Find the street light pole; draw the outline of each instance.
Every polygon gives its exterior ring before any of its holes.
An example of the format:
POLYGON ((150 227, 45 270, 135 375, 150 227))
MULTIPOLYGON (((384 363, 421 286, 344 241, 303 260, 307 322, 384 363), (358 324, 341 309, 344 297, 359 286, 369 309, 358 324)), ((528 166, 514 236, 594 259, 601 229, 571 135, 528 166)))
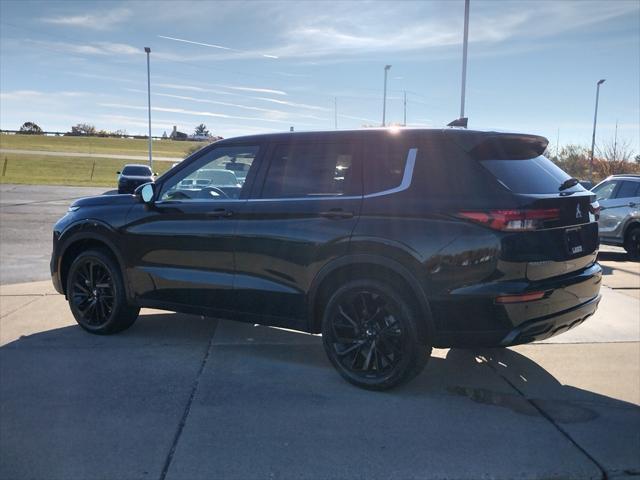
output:
POLYGON ((386 114, 386 107, 387 85, 387 74, 391 67, 391 65, 386 65, 384 68, 384 84, 383 103, 383 107, 382 124, 383 128, 385 126, 386 114))
POLYGON ((337 105, 337 97, 334 97, 334 127, 337 131, 338 126, 338 122, 337 105))
POLYGON ((404 109, 403 122, 403 126, 405 126, 406 128, 407 122, 407 100, 406 89, 404 92, 403 105, 404 109))
POLYGON ((151 125, 151 113, 150 90, 150 54, 151 50, 148 46, 144 48, 147 56, 148 92, 148 146, 149 166, 153 171, 152 148, 151 125))
POLYGON ((600 85, 604 83, 606 79, 602 79, 597 82, 595 108, 593 128, 592 137, 592 141, 590 154, 589 173, 590 181, 593 182, 593 162, 595 142, 596 128, 598 108, 599 96, 599 91, 600 85))
POLYGON ((464 28, 463 41, 463 61, 462 70, 461 93, 460 119, 464 118, 465 114, 465 103, 466 81, 467 60, 468 40, 469 12, 470 4, 470 0, 465 0, 464 28))

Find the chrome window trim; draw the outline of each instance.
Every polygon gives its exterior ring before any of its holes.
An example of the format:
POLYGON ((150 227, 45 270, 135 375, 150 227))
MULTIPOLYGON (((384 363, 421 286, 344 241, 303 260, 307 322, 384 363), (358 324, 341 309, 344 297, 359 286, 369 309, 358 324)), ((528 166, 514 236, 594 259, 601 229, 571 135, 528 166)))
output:
POLYGON ((409 149, 405 165, 402 181, 397 187, 364 195, 352 196, 344 196, 338 195, 295 197, 267 198, 231 199, 226 198, 216 199, 173 200, 165 201, 157 201, 158 204, 169 203, 178 203, 211 202, 218 202, 222 201, 231 202, 267 202, 324 200, 354 200, 381 197, 401 192, 407 190, 410 186, 412 182, 416 158, 418 149, 414 147, 409 149))

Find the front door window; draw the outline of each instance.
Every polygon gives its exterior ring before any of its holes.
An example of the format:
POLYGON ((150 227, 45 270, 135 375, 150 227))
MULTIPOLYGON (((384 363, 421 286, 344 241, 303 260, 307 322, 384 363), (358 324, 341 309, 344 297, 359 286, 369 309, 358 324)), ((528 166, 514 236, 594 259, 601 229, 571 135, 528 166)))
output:
POLYGON ((235 146, 216 148, 205 154, 191 165, 170 178, 163 186, 160 196, 160 201, 212 201, 234 199, 238 199, 245 188, 247 176, 259 149, 259 146, 235 146))

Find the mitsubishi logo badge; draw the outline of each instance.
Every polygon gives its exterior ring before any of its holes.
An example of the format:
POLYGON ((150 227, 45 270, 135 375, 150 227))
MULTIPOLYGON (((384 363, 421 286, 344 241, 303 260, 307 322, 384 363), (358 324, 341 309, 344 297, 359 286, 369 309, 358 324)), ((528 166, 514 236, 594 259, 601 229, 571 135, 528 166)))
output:
POLYGON ((576 210, 576 219, 578 219, 582 218, 582 213, 580 209, 580 205, 578 203, 576 210))

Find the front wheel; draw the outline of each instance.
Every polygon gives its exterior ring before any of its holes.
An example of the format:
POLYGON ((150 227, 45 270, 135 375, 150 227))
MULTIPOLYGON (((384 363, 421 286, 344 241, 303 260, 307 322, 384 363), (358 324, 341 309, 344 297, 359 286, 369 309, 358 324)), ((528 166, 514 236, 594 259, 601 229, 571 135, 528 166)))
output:
POLYGON ((417 319, 415 313, 407 301, 393 288, 383 283, 372 280, 354 280, 333 292, 324 311, 322 325, 322 335, 324 348, 332 364, 347 381, 359 387, 376 390, 385 390, 410 380, 420 373, 426 364, 432 348, 419 340, 417 319))
POLYGON ((71 310, 78 324, 84 329, 95 334, 109 334, 121 331, 131 326, 137 318, 139 313, 139 308, 127 304, 124 285, 118 264, 112 257, 102 250, 90 250, 81 253, 73 262, 69 270, 66 293, 71 310))
POLYGON ((640 258, 640 226, 633 226, 626 235, 625 240, 624 247, 627 252, 631 258, 638 259, 640 258))

